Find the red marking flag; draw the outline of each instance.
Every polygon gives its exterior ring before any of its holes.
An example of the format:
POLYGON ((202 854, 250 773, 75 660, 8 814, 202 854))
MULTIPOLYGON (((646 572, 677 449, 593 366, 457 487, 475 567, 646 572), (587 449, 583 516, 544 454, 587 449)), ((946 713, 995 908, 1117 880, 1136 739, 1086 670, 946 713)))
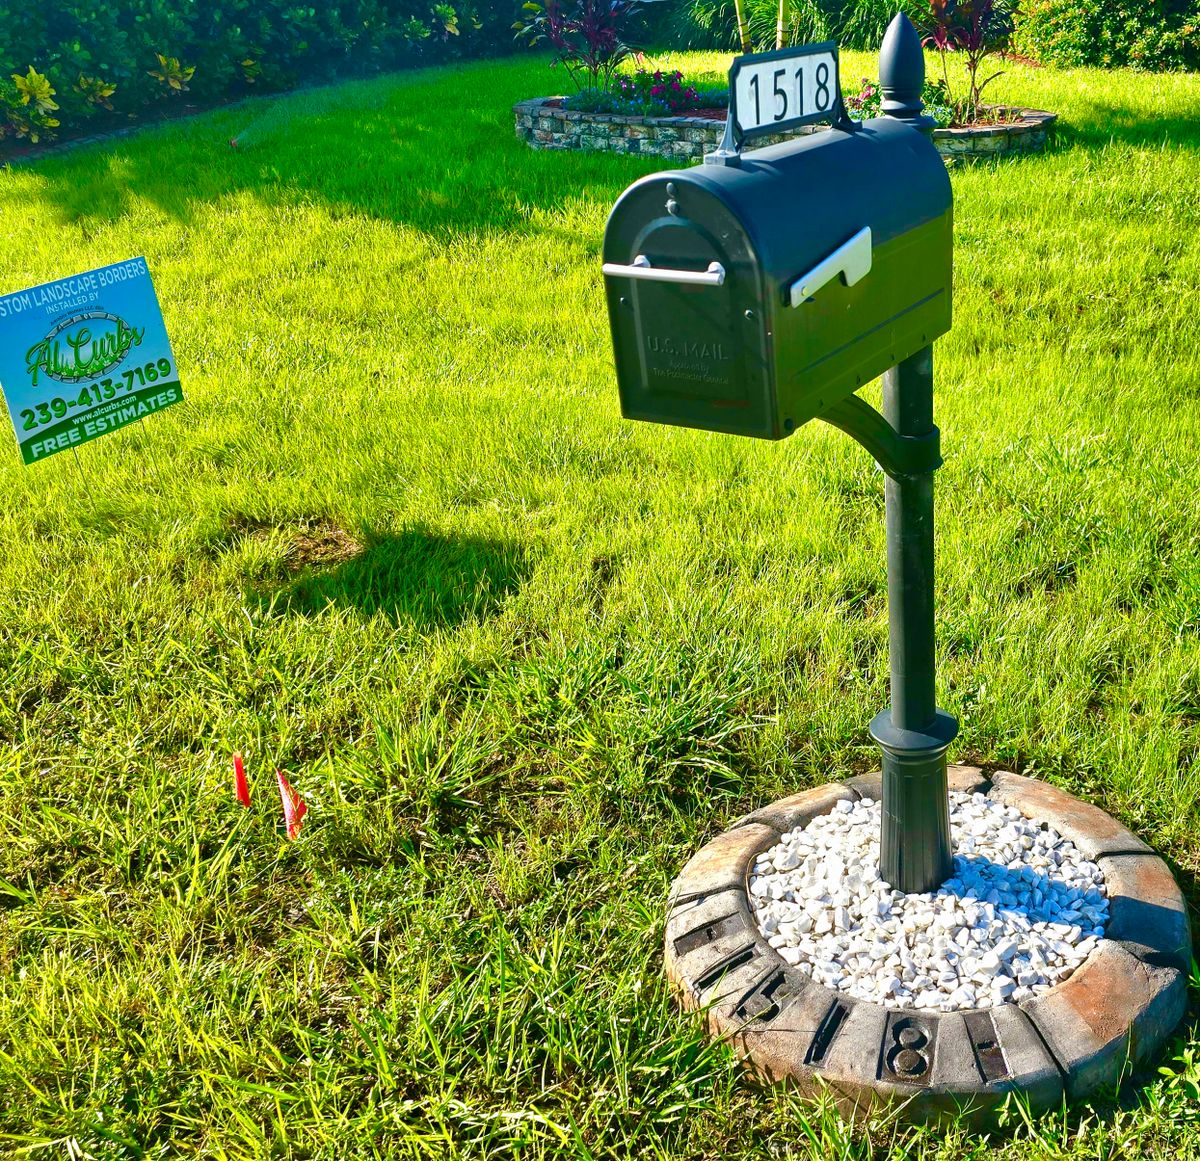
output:
POLYGON ((278 768, 276 772, 279 785, 287 833, 287 837, 292 840, 298 837, 302 824, 303 818, 307 811, 306 805, 298 793, 291 787, 283 773, 278 768))
POLYGON ((244 807, 250 807, 251 803, 249 788, 244 769, 243 760, 241 754, 234 754, 233 760, 235 787, 238 802, 244 807))

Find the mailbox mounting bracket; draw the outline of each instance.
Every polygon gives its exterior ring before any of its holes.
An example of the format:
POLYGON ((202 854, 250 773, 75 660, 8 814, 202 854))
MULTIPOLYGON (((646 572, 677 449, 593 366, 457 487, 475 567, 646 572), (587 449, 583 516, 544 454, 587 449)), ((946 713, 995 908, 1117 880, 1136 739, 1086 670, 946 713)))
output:
POLYGON ((860 397, 852 394, 833 405, 818 417, 850 435, 868 451, 887 475, 895 479, 911 477, 932 472, 942 465, 939 431, 935 426, 924 436, 903 436, 896 432, 886 418, 860 397))

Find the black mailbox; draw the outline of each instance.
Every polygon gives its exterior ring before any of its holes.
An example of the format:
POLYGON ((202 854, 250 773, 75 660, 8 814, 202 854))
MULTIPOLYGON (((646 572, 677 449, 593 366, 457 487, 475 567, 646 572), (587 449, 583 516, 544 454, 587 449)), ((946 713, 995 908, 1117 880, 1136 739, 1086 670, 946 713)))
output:
POLYGON ((725 139, 702 167, 645 177, 625 191, 611 213, 604 241, 604 271, 623 415, 627 417, 776 440, 818 416, 858 440, 886 474, 891 704, 873 719, 869 730, 882 750, 881 875, 907 893, 934 891, 954 870, 945 759, 958 723, 936 704, 934 610, 934 473, 941 462, 939 432, 933 420, 933 341, 951 327, 952 193, 946 169, 930 138, 933 121, 923 116, 924 57, 920 35, 902 11, 890 23, 881 47, 879 71, 882 118, 855 125, 841 102, 836 45, 828 42, 736 58, 731 69, 725 139), (829 119, 831 130, 741 155, 746 139, 829 119), (877 411, 855 390, 880 375, 882 408, 877 411))
POLYGON ((928 136, 903 121, 886 117, 835 128, 742 155, 734 165, 712 164, 647 176, 627 189, 610 214, 604 241, 604 268, 622 411, 625 417, 778 440, 950 329, 952 293, 952 197, 945 166, 928 136))

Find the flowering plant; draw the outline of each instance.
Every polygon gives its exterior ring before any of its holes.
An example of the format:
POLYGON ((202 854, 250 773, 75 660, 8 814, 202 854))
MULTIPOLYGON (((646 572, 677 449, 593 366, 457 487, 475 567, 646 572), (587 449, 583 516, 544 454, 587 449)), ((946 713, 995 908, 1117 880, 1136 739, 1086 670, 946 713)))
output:
MULTIPOLYGON (((947 127, 953 123, 955 112, 943 81, 932 82, 927 80, 922 90, 923 114, 932 117, 938 127, 947 127)), ((863 120, 881 116, 882 93, 879 84, 864 77, 861 82, 862 87, 859 93, 845 96, 845 103, 848 111, 863 120)))
POLYGON ((588 112, 659 116, 684 113, 691 110, 721 108, 728 106, 728 91, 724 89, 701 88, 685 79, 680 71, 664 72, 639 69, 632 73, 620 73, 615 76, 609 89, 584 89, 566 99, 564 103, 567 108, 588 112))
POLYGON ((613 90, 618 97, 643 108, 648 112, 661 112, 678 113, 701 107, 701 93, 696 87, 685 82, 682 72, 677 70, 665 73, 660 70, 652 72, 640 69, 632 74, 620 74, 615 79, 613 90))

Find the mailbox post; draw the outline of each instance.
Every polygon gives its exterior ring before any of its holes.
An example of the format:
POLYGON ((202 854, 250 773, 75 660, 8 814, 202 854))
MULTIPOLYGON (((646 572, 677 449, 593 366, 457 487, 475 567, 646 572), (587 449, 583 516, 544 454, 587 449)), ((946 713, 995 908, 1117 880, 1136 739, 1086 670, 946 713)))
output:
MULTIPOLYGON (((933 468, 907 475, 890 476, 885 483, 891 706, 872 721, 871 734, 882 749, 882 822, 880 868, 882 877, 904 892, 933 891, 953 871, 945 754, 958 729, 956 720, 935 705, 934 551, 933 468)), ((928 133, 933 124, 921 115, 924 62, 920 41, 911 23, 898 17, 890 25, 881 48, 880 75, 883 114, 912 122, 928 133)), ((933 350, 930 344, 886 372, 883 378, 883 415, 899 437, 922 439, 938 433, 933 421, 933 350)))
MULTIPOLYGON (((935 705, 933 468, 908 475, 889 476, 885 482, 891 706, 872 720, 871 734, 882 750, 882 821, 880 869, 883 879, 904 892, 934 891, 953 871, 945 752, 958 731, 956 720, 935 705)), ((933 351, 929 345, 885 373, 883 381, 883 415, 901 438, 926 438, 938 431, 933 423, 933 351)))
POLYGON ((952 199, 949 178, 921 114, 924 61, 919 36, 901 13, 889 27, 881 52, 882 117, 856 124, 842 108, 832 43, 738 59, 731 74, 731 103, 725 143, 702 167, 647 176, 629 188, 614 207, 604 236, 604 270, 622 410, 626 417, 770 439, 782 439, 817 417, 849 433, 872 454, 886 474, 891 686, 891 705, 871 722, 871 734, 883 751, 881 875, 904 893, 933 891, 952 871, 945 753, 958 726, 934 701, 934 584, 933 473, 942 462, 933 418, 932 341, 950 328, 952 301, 952 199), (817 120, 832 121, 831 129, 742 155, 745 139, 817 120), (883 375, 883 414, 870 407, 855 391, 883 375))

